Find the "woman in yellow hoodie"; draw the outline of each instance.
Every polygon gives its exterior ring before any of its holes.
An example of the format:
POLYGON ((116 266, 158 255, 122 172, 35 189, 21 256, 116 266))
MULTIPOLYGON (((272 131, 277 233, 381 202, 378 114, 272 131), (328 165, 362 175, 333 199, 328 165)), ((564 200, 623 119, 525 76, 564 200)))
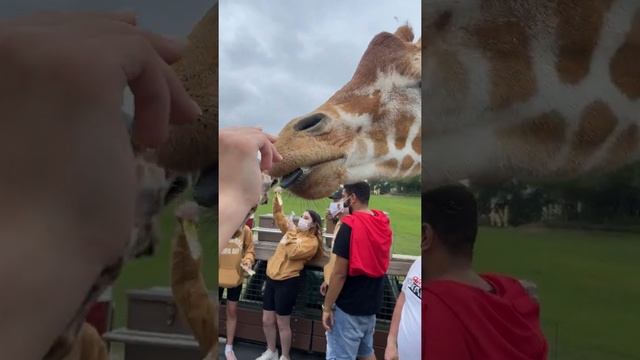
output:
POLYGON ((246 225, 244 225, 240 236, 230 240, 222 251, 219 256, 219 300, 222 300, 223 293, 226 288, 227 292, 226 313, 226 326, 227 340, 225 348, 225 356, 227 360, 237 360, 233 351, 233 344, 237 322, 237 307, 241 292, 244 278, 245 269, 251 269, 255 261, 255 254, 252 230, 246 225))
POLYGON ((273 204, 273 213, 276 224, 284 235, 267 264, 267 276, 263 299, 263 328, 267 342, 268 349, 257 360, 267 360, 290 359, 289 353, 291 346, 291 335, 290 318, 298 292, 301 273, 306 263, 315 258, 323 256, 322 231, 322 221, 320 215, 312 210, 305 211, 296 226, 289 222, 283 212, 280 190, 276 190, 276 194, 273 204), (279 359, 276 347, 277 330, 279 332, 282 351, 282 355, 279 359))

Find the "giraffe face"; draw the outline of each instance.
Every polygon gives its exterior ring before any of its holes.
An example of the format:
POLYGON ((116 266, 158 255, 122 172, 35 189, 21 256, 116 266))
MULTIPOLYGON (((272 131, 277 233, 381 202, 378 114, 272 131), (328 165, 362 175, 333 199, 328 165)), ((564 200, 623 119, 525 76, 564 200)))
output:
POLYGON ((275 165, 271 172, 272 176, 281 178, 281 186, 304 198, 313 199, 329 196, 340 184, 383 178, 394 179, 420 174, 421 134, 421 41, 414 42, 411 27, 401 26, 394 34, 383 32, 374 37, 363 56, 351 80, 315 111, 292 120, 281 131, 276 145, 284 159, 275 165))

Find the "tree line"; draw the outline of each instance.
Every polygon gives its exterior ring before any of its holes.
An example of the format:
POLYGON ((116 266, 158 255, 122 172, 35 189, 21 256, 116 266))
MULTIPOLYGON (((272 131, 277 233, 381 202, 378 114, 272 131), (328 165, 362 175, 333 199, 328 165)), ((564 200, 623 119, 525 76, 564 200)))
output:
POLYGON ((550 183, 539 183, 535 184, 512 180, 496 185, 470 184, 477 196, 481 214, 488 214, 496 203, 509 205, 510 224, 516 226, 524 224, 543 221, 543 212, 546 206, 553 205, 561 210, 556 221, 571 222, 585 222, 597 224, 609 224, 614 223, 640 225, 640 163, 629 166, 609 175, 602 175, 586 176, 576 180, 550 183))

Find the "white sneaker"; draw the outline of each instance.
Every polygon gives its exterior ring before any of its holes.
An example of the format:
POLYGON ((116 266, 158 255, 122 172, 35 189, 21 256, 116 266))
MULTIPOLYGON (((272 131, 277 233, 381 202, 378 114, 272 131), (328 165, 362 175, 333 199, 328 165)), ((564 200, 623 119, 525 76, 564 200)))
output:
POLYGON ((225 356, 226 360, 237 360, 237 359, 233 350, 229 351, 225 351, 225 356))
POLYGON ((286 356, 282 356, 278 359, 281 360, 289 360, 291 359, 284 357, 286 356))
POLYGON ((272 350, 267 349, 261 356, 256 359, 257 360, 278 360, 278 354, 277 350, 274 352, 270 351, 272 350))

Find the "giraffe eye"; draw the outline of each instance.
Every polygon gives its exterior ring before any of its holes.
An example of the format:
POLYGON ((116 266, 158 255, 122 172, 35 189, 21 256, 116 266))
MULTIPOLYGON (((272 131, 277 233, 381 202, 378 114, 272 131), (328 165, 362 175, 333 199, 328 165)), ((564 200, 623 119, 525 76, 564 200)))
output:
POLYGON ((316 113, 301 119, 294 125, 294 130, 300 132, 319 132, 323 130, 331 119, 325 114, 321 113, 316 113))

